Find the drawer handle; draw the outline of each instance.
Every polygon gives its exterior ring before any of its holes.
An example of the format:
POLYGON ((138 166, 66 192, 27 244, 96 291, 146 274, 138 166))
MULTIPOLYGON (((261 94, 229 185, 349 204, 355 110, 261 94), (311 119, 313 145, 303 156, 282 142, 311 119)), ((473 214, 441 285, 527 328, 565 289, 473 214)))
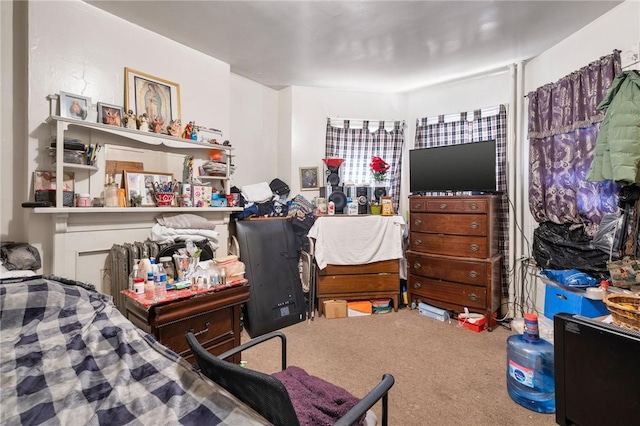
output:
POLYGON ((420 284, 422 283, 416 282, 414 284, 414 288, 421 288, 422 285, 420 284))
POLYGON ((471 278, 477 278, 479 276, 478 272, 477 272, 473 270, 471 270, 470 272, 469 270, 468 276, 471 278))
POLYGON ((202 330, 195 333, 192 327, 189 331, 191 331, 196 337, 200 335, 206 334, 209 330, 211 323, 212 322, 208 321, 205 324, 205 329, 202 330))
POLYGON ((471 244, 470 246, 470 250, 474 252, 480 251, 479 250, 479 245, 477 244, 471 244))
POLYGON ((422 245, 422 241, 419 239, 418 238, 415 242, 415 245, 419 246, 422 245))
POLYGON ((556 297, 560 298, 562 300, 567 300, 567 297, 561 294, 556 294, 556 297))
POLYGON ((419 209, 423 206, 419 203, 415 203, 417 204, 414 204, 414 209, 419 209))
POLYGON ((478 205, 476 203, 472 203, 470 206, 471 211, 472 210, 476 210, 478 209, 478 205))
POLYGON ((474 221, 470 223, 470 228, 473 229, 478 229, 479 227, 479 223, 474 221))
POLYGON ((413 268, 417 270, 421 269, 421 264, 419 262, 416 262, 413 264, 413 268))
POLYGON ((474 302, 479 300, 479 297, 474 293, 470 293, 469 295, 469 299, 474 302))
POLYGON ((415 226, 420 226, 422 223, 422 221, 418 219, 414 221, 415 226))
POLYGON ((447 204, 445 203, 441 203, 443 204, 440 204, 439 208, 442 209, 442 210, 447 208, 447 204))

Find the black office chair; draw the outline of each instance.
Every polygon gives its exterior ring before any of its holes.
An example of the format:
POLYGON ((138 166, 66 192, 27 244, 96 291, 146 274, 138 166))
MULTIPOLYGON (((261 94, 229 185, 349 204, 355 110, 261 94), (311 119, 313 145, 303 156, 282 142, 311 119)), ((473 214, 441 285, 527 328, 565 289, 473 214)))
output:
MULTIPOLYGON (((260 336, 248 342, 226 352, 217 357, 212 355, 201 346, 192 332, 186 332, 186 339, 203 374, 215 382, 245 403, 273 424, 279 426, 296 426, 300 425, 291 397, 295 398, 295 395, 290 396, 284 384, 279 380, 271 375, 245 368, 224 360, 235 354, 263 342, 277 337, 281 339, 281 367, 283 371, 287 368, 286 355, 286 336, 281 332, 275 331, 260 336)), ((395 382, 391 374, 384 374, 381 381, 363 398, 333 424, 343 426, 352 425, 363 419, 369 409, 382 399, 382 426, 388 426, 388 392, 395 382)), ((295 403, 302 403, 307 401, 302 400, 295 403)))

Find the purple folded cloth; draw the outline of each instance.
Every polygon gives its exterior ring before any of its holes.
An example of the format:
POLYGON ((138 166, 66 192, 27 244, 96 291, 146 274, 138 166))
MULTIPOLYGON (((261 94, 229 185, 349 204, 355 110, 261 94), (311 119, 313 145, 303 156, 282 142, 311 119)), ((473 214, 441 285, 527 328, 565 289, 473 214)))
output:
MULTIPOLYGON (((326 426, 332 424, 350 410, 359 400, 344 389, 319 378, 308 374, 305 370, 292 366, 283 371, 271 375, 282 382, 287 390, 301 426, 326 426)), ((364 425, 364 415, 356 425, 364 425)))

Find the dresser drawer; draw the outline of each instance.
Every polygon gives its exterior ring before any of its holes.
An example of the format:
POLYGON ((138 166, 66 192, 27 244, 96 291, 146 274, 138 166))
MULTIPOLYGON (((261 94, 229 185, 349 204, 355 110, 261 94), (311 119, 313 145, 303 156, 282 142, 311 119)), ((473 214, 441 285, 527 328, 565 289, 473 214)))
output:
POLYGON ((411 252, 407 252, 407 264, 410 274, 424 277, 439 278, 448 281, 474 285, 481 285, 485 286, 491 279, 491 263, 480 261, 474 261, 464 260, 457 258, 446 258, 442 257, 425 255, 411 252))
POLYGON ((490 246, 486 237, 461 236, 410 232, 410 250, 426 253, 475 258, 486 258, 491 256, 496 253, 490 253, 490 246))
POLYGON ((487 303, 487 291, 486 287, 480 286, 475 286, 449 282, 413 275, 409 275, 408 289, 413 297, 422 297, 448 303, 482 310, 486 309, 487 303))
POLYGON ((317 291, 319 295, 338 293, 368 292, 385 291, 399 291, 399 277, 397 273, 393 274, 385 273, 383 274, 370 274, 348 275, 331 275, 318 277, 318 287, 317 291))
MULTIPOLYGON (((236 345, 234 344, 234 340, 227 340, 209 346, 205 346, 204 349, 208 352, 214 355, 219 355, 229 350, 233 349, 236 345)), ((197 368, 197 363, 194 356, 191 352, 187 352, 184 354, 180 354, 185 360, 197 368)))
POLYGON ((186 341, 185 335, 187 331, 193 331, 199 341, 203 346, 207 346, 216 340, 227 339, 233 340, 233 311, 230 309, 219 309, 221 310, 203 312, 195 315, 190 315, 186 314, 184 318, 178 321, 158 326, 158 339, 178 354, 190 350, 186 341))
POLYGON ((487 236, 488 232, 488 217, 484 214, 447 214, 425 213, 412 213, 410 226, 412 231, 417 232, 421 232, 445 234, 460 235, 487 236))
POLYGON ((399 260, 395 259, 396 260, 388 260, 358 265, 327 265, 326 268, 319 270, 318 274, 322 276, 329 275, 341 275, 362 274, 393 273, 397 274, 399 271, 399 260))
POLYGON ((437 213, 458 212, 465 212, 469 213, 480 212, 484 213, 488 211, 489 202, 485 199, 467 199, 443 197, 428 197, 426 198, 424 211, 437 213))

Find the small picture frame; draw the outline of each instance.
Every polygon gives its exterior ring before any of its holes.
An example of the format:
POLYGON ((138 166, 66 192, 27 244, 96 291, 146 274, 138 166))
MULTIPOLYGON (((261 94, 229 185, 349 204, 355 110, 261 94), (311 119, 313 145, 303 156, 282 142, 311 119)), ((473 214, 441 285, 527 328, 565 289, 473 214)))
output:
POLYGON ((180 88, 179 84, 126 67, 125 68, 125 111, 132 110, 138 118, 145 114, 151 127, 156 119, 164 124, 158 126, 162 133, 167 133, 166 127, 173 121, 181 118, 180 93, 180 88))
POLYGON ((59 102, 60 116, 62 117, 75 119, 85 121, 87 120, 91 106, 91 98, 85 96, 68 93, 69 92, 59 91, 59 102))
POLYGON ((97 122, 104 124, 118 127, 122 127, 124 111, 123 107, 100 102, 97 102, 97 108, 98 112, 97 117, 97 122))
POLYGON ((141 201, 140 206, 145 207, 155 207, 156 203, 150 187, 153 183, 160 184, 167 184, 173 181, 173 175, 170 173, 166 173, 145 171, 135 172, 124 170, 124 178, 127 206, 131 206, 131 200, 135 197, 141 197, 141 201))
POLYGON ((382 209, 381 210, 381 214, 384 216, 391 216, 394 214, 393 201, 392 197, 386 196, 381 196, 380 199, 382 209))
POLYGON ((316 166, 311 166, 307 167, 299 167, 300 177, 300 190, 315 190, 319 188, 319 168, 316 166))

